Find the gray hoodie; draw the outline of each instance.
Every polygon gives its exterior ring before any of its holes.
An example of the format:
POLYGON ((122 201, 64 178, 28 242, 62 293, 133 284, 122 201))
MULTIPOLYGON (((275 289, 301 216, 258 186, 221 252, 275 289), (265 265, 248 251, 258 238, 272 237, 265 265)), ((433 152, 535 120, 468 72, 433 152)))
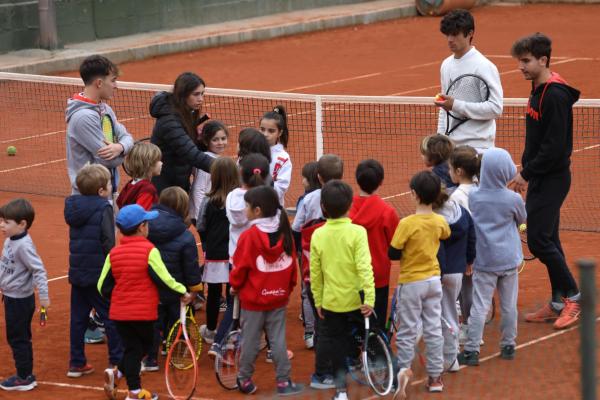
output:
POLYGON ((520 195, 508 189, 507 184, 517 173, 516 167, 507 151, 500 148, 491 148, 484 152, 481 163, 480 183, 479 187, 472 190, 469 196, 469 207, 471 211, 477 238, 476 245, 476 257, 473 268, 485 271, 503 271, 518 267, 523 260, 522 247, 518 230, 518 226, 526 221, 526 214, 524 201, 520 195))
POLYGON ((124 155, 128 153, 133 146, 134 142, 132 137, 123 125, 119 123, 113 110, 104 102, 96 103, 86 98, 81 94, 76 94, 71 98, 67 100, 66 116, 67 128, 66 147, 68 172, 72 189, 72 194, 79 194, 75 181, 78 171, 87 163, 99 163, 108 168, 113 176, 113 184, 118 184, 118 167, 124 162, 124 155), (124 148, 124 153, 112 160, 104 160, 97 155, 98 150, 106 145, 104 141, 105 137, 102 127, 102 119, 103 115, 108 115, 113 123, 114 142, 122 144, 124 148))

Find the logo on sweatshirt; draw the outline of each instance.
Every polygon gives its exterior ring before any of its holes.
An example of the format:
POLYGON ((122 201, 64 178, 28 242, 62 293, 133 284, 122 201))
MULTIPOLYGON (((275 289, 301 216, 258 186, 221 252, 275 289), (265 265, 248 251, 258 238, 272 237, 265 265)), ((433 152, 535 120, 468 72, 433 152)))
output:
POLYGON ((272 290, 264 289, 261 292, 262 297, 263 296, 267 296, 280 297, 286 296, 286 290, 282 288, 277 288, 279 289, 270 289, 272 290))
POLYGON ((530 117, 536 121, 539 121, 540 117, 540 113, 532 108, 530 104, 530 102, 528 102, 526 110, 526 112, 530 117))
POLYGON ((292 262, 292 257, 283 252, 274 262, 270 263, 265 260, 262 255, 259 255, 256 260, 257 269, 262 272, 269 273, 277 272, 282 271, 288 268, 292 262))

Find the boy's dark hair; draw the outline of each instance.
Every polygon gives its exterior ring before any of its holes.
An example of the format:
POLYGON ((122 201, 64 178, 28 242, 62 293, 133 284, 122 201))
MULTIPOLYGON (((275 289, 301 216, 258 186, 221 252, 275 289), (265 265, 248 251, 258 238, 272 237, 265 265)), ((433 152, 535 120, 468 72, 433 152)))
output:
POLYGON ((461 32, 466 37, 470 32, 474 32, 475 28, 474 18, 469 11, 462 9, 457 9, 449 12, 443 17, 440 23, 440 29, 441 33, 447 36, 450 35, 457 35, 461 32))
POLYGON ((439 198, 441 189, 441 179, 431 171, 422 171, 413 176, 410 181, 410 189, 414 191, 418 197, 421 204, 428 205, 432 204, 439 198))
POLYGON ((448 160, 454 148, 454 144, 446 135, 434 134, 424 138, 421 144, 420 151, 433 166, 438 165, 448 160))
POLYGON ((511 55, 518 58, 528 53, 532 54, 536 59, 540 59, 542 57, 547 57, 546 67, 550 67, 550 61, 552 49, 552 42, 550 38, 544 34, 537 31, 536 33, 523 37, 514 42, 511 49, 511 55))
POLYGON ((238 158, 241 160, 249 154, 256 153, 263 155, 267 159, 270 164, 271 160, 271 153, 270 146, 265 136, 258 130, 254 128, 246 128, 240 131, 238 141, 239 146, 238 153, 238 158))
POLYGON ((325 154, 318 159, 317 172, 324 184, 333 179, 342 179, 343 175, 343 162, 340 157, 334 154, 325 154))
POLYGON ((371 194, 382 184, 384 177, 384 169, 380 162, 374 159, 368 159, 360 162, 356 169, 356 180, 360 188, 366 193, 371 194))
POLYGON ((26 221, 26 229, 30 228, 33 222, 35 216, 35 212, 33 207, 29 201, 23 198, 17 198, 0 207, 0 218, 7 220, 14 220, 17 224, 24 220, 26 221))
POLYGON ((266 218, 276 216, 278 209, 280 212, 280 218, 278 230, 276 233, 279 235, 283 235, 283 248, 287 255, 292 255, 294 245, 291 228, 287 214, 279 202, 279 198, 276 191, 271 186, 259 186, 248 190, 245 194, 244 197, 245 202, 252 208, 259 207, 262 213, 262 217, 266 218))
POLYGON ((81 195, 90 196, 98 195, 99 189, 106 189, 111 179, 111 174, 107 168, 100 164, 86 164, 78 172, 76 178, 76 185, 81 195))
POLYGON ((339 218, 346 214, 351 207, 353 196, 352 188, 346 183, 338 179, 334 179, 327 182, 323 187, 321 193, 321 205, 327 218, 339 218))
POLYGON ((321 188, 321 184, 318 179, 318 171, 317 173, 318 164, 316 161, 312 161, 305 164, 302 169, 302 176, 308 181, 309 185, 307 191, 309 192, 321 188))
POLYGON ((79 70, 80 75, 85 85, 90 85, 96 78, 103 78, 111 74, 111 73, 117 76, 119 75, 119 69, 114 63, 105 57, 100 55, 93 55, 86 58, 81 64, 79 70))
POLYGON ((287 115, 285 107, 282 105, 277 105, 270 111, 264 114, 261 120, 266 119, 271 119, 275 121, 278 129, 281 131, 281 137, 280 135, 279 140, 283 145, 286 148, 288 143, 289 137, 289 132, 287 124, 287 115))

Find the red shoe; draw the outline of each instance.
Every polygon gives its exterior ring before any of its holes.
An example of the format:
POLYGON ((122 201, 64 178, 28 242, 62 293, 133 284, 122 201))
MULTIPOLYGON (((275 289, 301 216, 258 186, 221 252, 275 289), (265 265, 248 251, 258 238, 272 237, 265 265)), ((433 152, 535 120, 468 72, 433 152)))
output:
POLYGON ((554 323, 554 329, 565 329, 574 325, 578 323, 580 312, 581 312, 580 305, 577 301, 573 301, 565 298, 564 301, 565 305, 558 318, 554 323))
POLYGON ((94 372, 94 368, 89 364, 84 364, 86 365, 78 367, 70 366, 68 371, 67 373, 67 377, 74 378, 76 378, 93 373, 94 372))
POLYGON ((549 322, 557 320, 559 317, 559 313, 553 309, 549 303, 547 303, 535 312, 526 314, 525 317, 526 322, 549 322))

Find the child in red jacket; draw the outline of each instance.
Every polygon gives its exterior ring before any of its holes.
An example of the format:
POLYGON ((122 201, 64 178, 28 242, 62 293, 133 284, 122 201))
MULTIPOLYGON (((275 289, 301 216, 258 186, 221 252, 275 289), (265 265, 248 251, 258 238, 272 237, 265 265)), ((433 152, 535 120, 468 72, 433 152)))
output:
POLYGON ((277 387, 278 394, 285 395, 297 394, 303 390, 302 386, 294 384, 290 379, 291 365, 287 355, 286 332, 286 311, 289 297, 297 280, 297 267, 292 234, 287 215, 280 204, 278 196, 271 186, 260 186, 248 190, 243 197, 246 203, 246 214, 251 226, 241 234, 233 258, 233 268, 230 275, 231 294, 239 294, 241 309, 241 324, 243 328, 242 345, 237 381, 239 390, 243 393, 252 395, 257 389, 251 379, 255 369, 255 363, 263 330, 267 333, 270 343, 276 369, 277 387))
POLYGON ((124 186, 116 201, 118 207, 122 208, 127 205, 132 204, 138 204, 148 211, 158 202, 158 193, 156 188, 151 181, 152 177, 160 175, 162 167, 162 153, 159 147, 149 142, 140 142, 135 144, 133 148, 125 159, 124 166, 125 170, 132 179, 124 186))
POLYGON ((391 263, 388 257, 388 249, 397 226, 399 222, 399 218, 394 208, 385 202, 375 193, 382 183, 384 178, 384 168, 377 160, 369 159, 359 162, 356 171, 356 179, 360 189, 360 196, 354 196, 349 216, 354 224, 361 225, 367 230, 370 253, 371 253, 376 292, 374 310, 377 316, 377 321, 382 330, 385 326, 388 302, 391 263))

